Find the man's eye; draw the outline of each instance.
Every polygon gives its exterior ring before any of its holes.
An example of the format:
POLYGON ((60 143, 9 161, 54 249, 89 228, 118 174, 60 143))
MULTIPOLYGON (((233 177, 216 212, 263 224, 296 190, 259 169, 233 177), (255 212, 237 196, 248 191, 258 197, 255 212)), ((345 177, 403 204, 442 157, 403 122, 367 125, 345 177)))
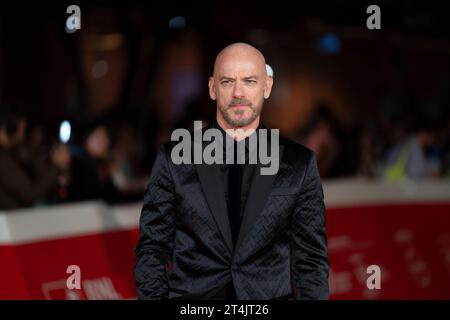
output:
POLYGON ((256 84, 256 80, 246 80, 246 83, 249 84, 256 84))
POLYGON ((223 85, 226 85, 230 83, 230 81, 229 80, 225 80, 221 82, 223 85))

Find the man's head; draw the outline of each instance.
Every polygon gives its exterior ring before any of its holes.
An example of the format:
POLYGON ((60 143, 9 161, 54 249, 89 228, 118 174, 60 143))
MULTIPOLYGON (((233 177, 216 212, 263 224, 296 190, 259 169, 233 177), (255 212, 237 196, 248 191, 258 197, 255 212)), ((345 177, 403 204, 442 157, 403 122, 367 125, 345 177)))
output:
POLYGON ((234 43, 223 49, 216 57, 213 76, 209 80, 209 92, 211 99, 216 100, 218 110, 217 115, 218 121, 223 123, 232 128, 241 128, 258 123, 264 100, 269 98, 273 82, 273 78, 267 75, 265 59, 261 52, 255 48, 245 43, 234 43))
POLYGON ((90 156, 96 159, 103 159, 101 160, 107 159, 110 151, 110 140, 107 128, 103 125, 99 125, 92 130, 88 135, 85 142, 85 147, 90 156))

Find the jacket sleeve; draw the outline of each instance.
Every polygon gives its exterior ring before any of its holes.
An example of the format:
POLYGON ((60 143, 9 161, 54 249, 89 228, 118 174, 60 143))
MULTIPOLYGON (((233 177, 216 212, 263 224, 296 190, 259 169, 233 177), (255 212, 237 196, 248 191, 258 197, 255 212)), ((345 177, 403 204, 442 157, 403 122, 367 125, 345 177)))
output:
POLYGON ((291 265, 295 298, 299 300, 302 299, 328 299, 329 295, 328 277, 329 273, 328 252, 325 219, 325 208, 323 191, 317 167, 316 159, 312 151, 309 157, 308 164, 299 197, 293 215, 293 222, 291 226, 291 265))
POLYGON ((136 250, 136 263, 134 272, 138 296, 138 299, 163 299, 168 298, 168 284, 166 271, 166 267, 171 261, 173 247, 175 224, 175 214, 173 210, 175 197, 174 194, 173 181, 169 169, 169 160, 166 154, 164 146, 159 150, 154 164, 152 170, 150 180, 145 192, 142 210, 140 220, 140 235, 136 250))

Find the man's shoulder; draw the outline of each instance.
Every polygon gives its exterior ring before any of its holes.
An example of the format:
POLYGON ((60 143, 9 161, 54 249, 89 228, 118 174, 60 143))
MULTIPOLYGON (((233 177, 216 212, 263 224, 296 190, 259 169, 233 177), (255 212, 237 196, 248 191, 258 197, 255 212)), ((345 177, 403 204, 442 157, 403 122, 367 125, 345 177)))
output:
POLYGON ((302 144, 289 139, 280 135, 279 138, 279 144, 284 148, 283 153, 284 153, 283 160, 299 161, 303 163, 308 162, 314 157, 314 152, 310 149, 302 144))
MULTIPOLYGON (((291 156, 295 156, 297 158, 305 159, 309 159, 314 156, 314 152, 310 149, 302 144, 294 141, 283 136, 279 135, 279 145, 283 147, 285 153, 291 156)), ((168 140, 160 147, 162 151, 169 154, 172 150, 180 141, 178 140, 168 140)), ((189 135, 189 140, 194 143, 194 130, 185 130, 189 135)), ((199 133, 201 134, 206 128, 202 128, 199 133)))
POLYGON ((197 133, 198 134, 200 138, 201 139, 202 139, 204 131, 208 129, 211 129, 210 126, 206 126, 199 129, 192 129, 180 128, 175 130, 180 130, 178 135, 176 134, 172 134, 171 139, 163 143, 160 148, 163 152, 170 154, 172 150, 175 146, 179 145, 180 142, 185 142, 189 141, 189 146, 193 143, 197 142, 196 137, 197 133))
POLYGON ((193 142, 195 141, 195 136, 202 138, 204 133, 208 130, 210 129, 219 130, 215 128, 214 128, 208 123, 204 124, 200 122, 201 126, 200 127, 188 128, 177 128, 172 132, 170 140, 169 140, 162 144, 165 148, 169 148, 169 149, 176 145, 181 139, 187 138, 193 142))

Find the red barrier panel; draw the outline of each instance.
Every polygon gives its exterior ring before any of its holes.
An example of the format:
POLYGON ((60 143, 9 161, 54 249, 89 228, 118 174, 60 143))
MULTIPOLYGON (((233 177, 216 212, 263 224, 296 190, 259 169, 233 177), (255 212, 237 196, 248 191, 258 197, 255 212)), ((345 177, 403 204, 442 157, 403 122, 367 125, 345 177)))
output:
POLYGON ((110 208, 100 203, 81 203, 64 206, 57 206, 15 211, 0 215, 0 230, 5 230, 0 236, 0 295, 0 299, 136 299, 136 293, 133 276, 133 269, 135 261, 134 251, 138 238, 139 205, 110 208), (80 270, 81 289, 68 289, 67 281, 72 273, 67 273, 67 267, 75 264, 80 270))
POLYGON ((333 299, 450 299, 450 202, 434 204, 430 203, 409 205, 410 204, 385 205, 332 209, 328 210, 327 224, 329 240, 329 252, 331 264, 330 286, 333 299), (366 272, 369 265, 379 265, 381 273, 381 289, 368 290, 367 279, 371 275, 366 272))
MULTIPOLYGON (((134 299, 136 295, 133 276, 133 269, 135 261, 134 250, 138 237, 138 223, 140 204, 123 207, 109 207, 96 203, 47 207, 0 214, 0 299, 134 299), (66 281, 70 275, 66 272, 68 265, 78 265, 81 271, 81 289, 67 289, 66 281)), ((396 203, 391 200, 386 204, 345 203, 340 197, 337 204, 327 203, 327 225, 330 259, 330 287, 332 299, 450 299, 450 201, 431 201, 408 203, 396 203), (366 268, 371 265, 379 265, 381 273, 381 289, 369 290, 366 284, 369 275, 366 268)))
MULTIPOLYGON (((0 246, 0 252, 13 252, 21 272, 9 272, 13 269, 2 270, 1 282, 0 299, 83 299, 98 300, 121 299, 136 299, 136 293, 132 271, 134 266, 134 248, 137 241, 138 229, 127 231, 116 231, 77 237, 72 237, 13 246, 0 246), (81 275, 81 290, 71 290, 67 288, 66 281, 70 275, 66 272, 68 265, 76 265, 80 267, 81 275), (27 285, 18 287, 22 282, 27 285)), ((15 259, 10 255, 8 260, 1 260, 11 262, 15 259)))

